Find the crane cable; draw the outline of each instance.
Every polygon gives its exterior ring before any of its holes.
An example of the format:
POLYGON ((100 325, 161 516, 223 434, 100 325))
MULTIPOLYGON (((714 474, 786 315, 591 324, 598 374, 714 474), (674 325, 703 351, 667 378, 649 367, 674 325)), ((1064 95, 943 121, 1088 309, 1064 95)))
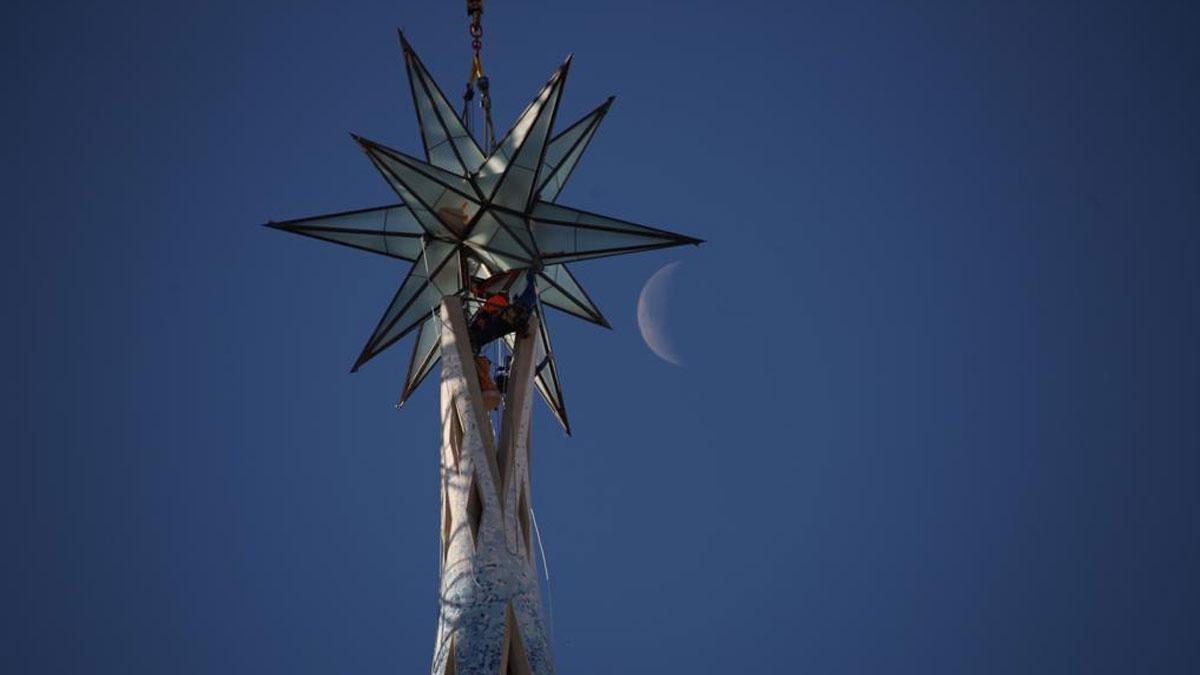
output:
POLYGON ((480 104, 484 112, 484 139, 489 155, 494 149, 496 141, 491 113, 491 102, 488 79, 484 72, 481 55, 483 30, 482 26, 483 0, 467 0, 467 13, 470 18, 469 30, 473 55, 470 71, 463 96, 463 106, 461 118, 465 127, 470 133, 470 104, 473 99, 476 85, 480 93, 480 104))

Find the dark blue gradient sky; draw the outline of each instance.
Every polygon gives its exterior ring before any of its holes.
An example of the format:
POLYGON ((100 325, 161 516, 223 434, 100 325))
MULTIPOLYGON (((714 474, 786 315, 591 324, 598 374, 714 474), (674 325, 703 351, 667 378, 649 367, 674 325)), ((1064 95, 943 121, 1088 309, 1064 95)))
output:
MULTIPOLYGON (((1200 67, 1195 3, 505 1, 488 4, 485 56, 504 128, 568 52, 576 53, 561 119, 574 119, 613 93, 619 97, 562 201, 705 238, 706 246, 579 264, 576 271, 615 326, 611 333, 560 315, 551 318, 576 436, 566 440, 543 407, 535 411, 535 505, 552 571, 554 644, 561 673, 1192 673, 1200 671, 1200 329, 1200 67), (638 289, 657 268, 682 260, 670 322, 687 367, 660 362, 640 341, 633 316, 638 289)), ((404 272, 404 264, 260 228, 263 221, 387 203, 391 192, 347 135, 354 131, 415 154, 420 146, 394 29, 401 25, 445 89, 456 96, 469 67, 462 2, 162 2, 6 3, 3 54, 4 329, 2 512, 5 520, 0 671, 8 673, 412 673, 427 670, 434 642, 438 537, 436 389, 428 383, 403 412, 392 411, 408 356, 407 341, 351 376, 347 371, 404 272)))

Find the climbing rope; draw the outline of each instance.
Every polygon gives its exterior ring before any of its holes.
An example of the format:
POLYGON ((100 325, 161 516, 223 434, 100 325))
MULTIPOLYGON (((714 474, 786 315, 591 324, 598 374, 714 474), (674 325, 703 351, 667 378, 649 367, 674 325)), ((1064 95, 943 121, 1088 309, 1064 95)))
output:
POLYGON ((470 71, 463 96, 463 108, 460 116, 466 129, 470 132, 470 106, 477 86, 480 93, 480 104, 484 114, 484 141, 489 154, 494 149, 496 140, 492 120, 489 81, 484 72, 481 55, 483 30, 482 26, 483 0, 467 0, 467 13, 470 18, 469 30, 473 55, 470 71))
POLYGON ((539 550, 541 554, 543 572, 545 579, 547 592, 550 636, 553 640, 554 626, 553 603, 553 592, 548 564, 540 532, 532 506, 529 506, 529 514, 533 524, 539 550))

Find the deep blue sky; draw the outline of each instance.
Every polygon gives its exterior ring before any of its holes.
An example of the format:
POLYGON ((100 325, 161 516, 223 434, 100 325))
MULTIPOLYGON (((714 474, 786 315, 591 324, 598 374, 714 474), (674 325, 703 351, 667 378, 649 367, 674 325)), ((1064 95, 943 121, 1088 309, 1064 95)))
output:
MULTIPOLYGON (((485 57, 504 129, 567 52, 576 53, 561 119, 574 119, 612 93, 619 97, 562 201, 705 238, 706 246, 584 263, 575 268, 616 330, 551 317, 576 437, 565 439, 542 406, 535 412, 535 506, 551 564, 555 647, 561 673, 1190 673, 1200 671, 1200 358, 1200 137, 1200 67, 1195 3, 853 2, 491 1, 486 17, 485 57), (682 260, 671 324, 688 366, 660 362, 640 341, 633 316, 638 291, 656 268, 682 260)), ((395 413, 408 342, 349 376, 348 369, 404 272, 405 264, 260 228, 262 221, 388 203, 389 189, 347 136, 354 131, 415 154, 420 146, 394 29, 401 26, 448 93, 459 93, 469 57, 462 2, 186 2, 6 3, 3 10, 3 189, 5 210, 3 431, 0 671, 8 673, 406 673, 427 670, 434 642, 438 537, 435 386, 395 413)))

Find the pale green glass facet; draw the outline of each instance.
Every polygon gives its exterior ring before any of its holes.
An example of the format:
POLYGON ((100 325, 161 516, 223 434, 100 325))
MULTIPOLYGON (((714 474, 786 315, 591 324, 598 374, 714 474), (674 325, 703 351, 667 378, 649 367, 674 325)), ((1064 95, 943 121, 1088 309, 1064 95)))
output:
POLYGON ((405 379, 404 388, 399 402, 401 406, 416 389, 432 369, 440 357, 440 317, 431 314, 420 325, 405 379))
POLYGON ((604 326, 609 324, 565 265, 548 265, 541 273, 538 280, 539 296, 543 303, 588 321, 604 326))
POLYGON ((417 109, 423 138, 430 163, 452 172, 468 175, 477 171, 484 160, 483 154, 420 60, 405 40, 406 63, 415 105, 417 109))
POLYGON ((521 138, 493 200, 498 205, 524 212, 531 199, 534 186, 537 181, 540 163, 550 135, 551 127, 561 96, 564 70, 560 69, 539 97, 532 110, 534 114, 532 123, 521 138))
POLYGON ((420 253, 420 237, 423 231, 408 208, 404 204, 386 207, 334 214, 269 224, 275 228, 360 249, 410 261, 415 260, 420 253))
POLYGON ((537 195, 541 200, 552 202, 557 198, 590 142, 611 103, 611 99, 596 109, 551 140, 547 147, 537 195))

